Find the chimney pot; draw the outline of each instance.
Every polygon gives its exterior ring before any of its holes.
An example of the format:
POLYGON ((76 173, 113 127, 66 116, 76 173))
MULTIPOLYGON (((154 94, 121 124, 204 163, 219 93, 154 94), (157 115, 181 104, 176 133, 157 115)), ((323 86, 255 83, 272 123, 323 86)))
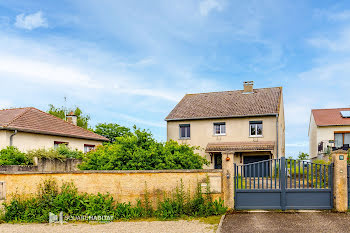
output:
POLYGON ((247 81, 243 82, 243 88, 244 86, 243 93, 246 94, 253 93, 253 88, 254 82, 252 81, 247 81))

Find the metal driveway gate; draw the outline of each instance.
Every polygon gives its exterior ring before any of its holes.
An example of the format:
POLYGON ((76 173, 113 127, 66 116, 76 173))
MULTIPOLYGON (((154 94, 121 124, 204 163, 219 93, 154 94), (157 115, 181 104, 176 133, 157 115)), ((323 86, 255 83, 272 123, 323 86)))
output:
POLYGON ((333 193, 332 184, 333 164, 327 165, 291 159, 286 159, 283 157, 279 159, 273 159, 242 165, 234 165, 235 209, 280 209, 284 210, 289 209, 333 209, 333 193))

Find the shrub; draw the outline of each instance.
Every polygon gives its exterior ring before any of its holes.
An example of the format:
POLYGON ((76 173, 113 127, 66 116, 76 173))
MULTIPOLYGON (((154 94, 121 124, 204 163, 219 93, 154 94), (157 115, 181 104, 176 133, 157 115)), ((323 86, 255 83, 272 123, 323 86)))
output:
POLYGON ((193 151, 198 148, 185 145, 181 145, 174 141, 169 141, 165 143, 158 142, 153 138, 152 134, 144 130, 141 130, 134 128, 134 133, 115 138, 115 142, 99 146, 94 150, 88 153, 83 157, 83 161, 79 168, 83 170, 143 170, 166 169, 201 169, 204 164, 208 164, 207 160, 193 151))
POLYGON ((0 165, 27 165, 32 164, 30 159, 28 159, 24 153, 20 152, 17 148, 12 146, 9 146, 4 149, 0 150, 0 165))
POLYGON ((138 200, 135 206, 130 203, 122 203, 116 202, 110 194, 96 194, 79 193, 72 182, 65 182, 59 189, 55 180, 45 180, 39 186, 38 192, 34 195, 30 197, 26 197, 15 194, 9 203, 3 203, 5 211, 4 221, 9 222, 47 222, 49 219, 49 212, 57 214, 62 211, 64 215, 77 216, 87 215, 92 216, 113 216, 113 219, 121 219, 126 220, 144 217, 156 217, 160 219, 171 219, 183 216, 202 216, 217 215, 225 213, 227 209, 222 200, 216 201, 212 201, 209 194, 203 195, 199 184, 196 193, 193 198, 184 192, 182 183, 167 197, 164 193, 164 199, 158 201, 158 208, 154 211, 148 196, 148 191, 145 195, 144 201, 138 200))
POLYGON ((72 149, 65 145, 60 145, 56 148, 44 149, 37 149, 29 151, 28 150, 27 156, 29 159, 33 159, 34 157, 52 159, 56 159, 63 160, 69 158, 76 158, 78 159, 83 157, 83 152, 80 151, 76 149, 72 149))

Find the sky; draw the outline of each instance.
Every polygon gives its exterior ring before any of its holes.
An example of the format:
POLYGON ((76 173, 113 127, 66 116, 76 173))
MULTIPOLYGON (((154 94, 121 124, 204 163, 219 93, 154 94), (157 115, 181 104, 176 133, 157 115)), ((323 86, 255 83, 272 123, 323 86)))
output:
POLYGON ((254 81, 254 88, 282 86, 285 110, 286 136, 286 155, 295 157, 300 151, 308 152, 308 126, 311 108, 350 107, 350 1, 270 1, 188 0, 109 1, 105 0, 36 1, 22 0, 10 1, 0 0, 0 108, 32 106, 47 111, 49 105, 72 107, 78 106, 91 117, 91 126, 101 122, 112 122, 131 127, 135 124, 141 128, 149 129, 159 141, 166 141, 166 123, 164 119, 181 98, 187 93, 221 91, 242 89, 243 81, 254 81))

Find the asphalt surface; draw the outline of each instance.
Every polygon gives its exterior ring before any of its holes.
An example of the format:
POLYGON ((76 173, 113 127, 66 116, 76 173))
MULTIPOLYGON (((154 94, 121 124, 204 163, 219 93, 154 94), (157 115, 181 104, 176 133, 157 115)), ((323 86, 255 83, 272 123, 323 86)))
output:
POLYGON ((237 233, 244 232, 287 232, 330 232, 334 233, 339 232, 350 232, 350 213, 338 213, 323 211, 319 212, 309 212, 305 213, 293 212, 266 212, 262 213, 252 212, 237 212, 226 215, 222 225, 221 232, 233 232, 237 233))

